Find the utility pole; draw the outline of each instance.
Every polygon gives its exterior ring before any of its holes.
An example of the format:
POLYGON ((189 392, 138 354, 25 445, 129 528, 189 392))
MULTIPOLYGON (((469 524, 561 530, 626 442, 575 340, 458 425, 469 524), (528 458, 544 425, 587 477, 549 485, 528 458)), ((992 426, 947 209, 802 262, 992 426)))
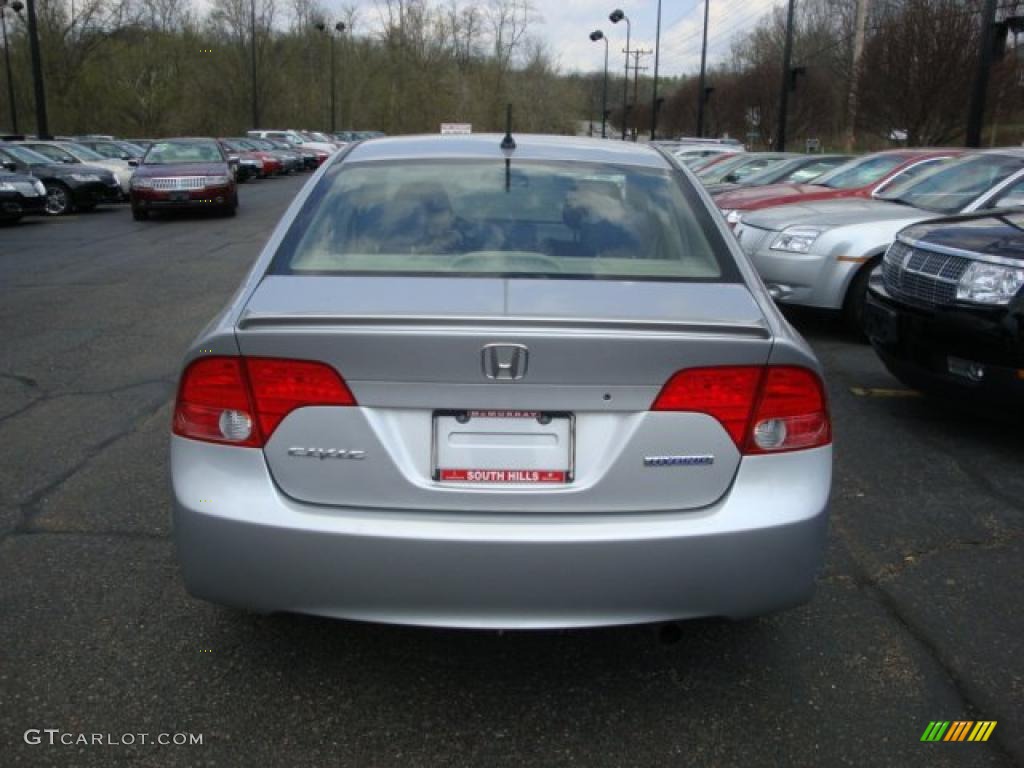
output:
POLYGON ((965 145, 969 147, 980 147, 984 119, 985 105, 993 50, 995 22, 997 6, 996 0, 986 0, 983 8, 981 38, 978 64, 971 95, 968 116, 965 145))
POLYGON ((778 120, 774 150, 778 152, 785 152, 786 138, 788 99, 790 84, 795 0, 788 0, 788 14, 783 56, 783 68, 779 99, 778 120))
POLYGON ((250 20, 251 54, 251 109, 252 129, 256 131, 260 126, 257 81, 257 61, 256 38, 256 21, 255 0, 250 0, 250 9, 251 13, 250 20))
POLYGON ((27 0, 27 28, 30 46, 30 53, 34 87, 34 94, 36 110, 36 135, 41 139, 51 139, 48 123, 43 70, 38 34, 35 0, 27 0))
POLYGON ((704 110, 707 92, 706 91, 706 59, 708 35, 709 14, 710 0, 704 0, 704 21, 699 83, 697 122, 696 137, 703 137, 704 119, 704 110))
POLYGON ((651 115, 651 129, 650 138, 652 141, 656 138, 657 120, 659 102, 657 93, 660 52, 660 34, 662 10, 662 1, 658 0, 657 9, 656 37, 655 46, 655 54, 653 78, 652 110, 651 115))
MULTIPOLYGON (((632 68, 634 72, 634 83, 632 109, 638 105, 638 76, 640 71, 647 71, 649 67, 643 66, 639 66, 639 62, 640 56, 652 55, 653 51, 642 49, 637 49, 630 52, 630 55, 634 57, 634 64, 630 67, 627 63, 627 79, 628 77, 628 70, 632 68)), ((634 131, 633 141, 636 141, 636 136, 634 131)))

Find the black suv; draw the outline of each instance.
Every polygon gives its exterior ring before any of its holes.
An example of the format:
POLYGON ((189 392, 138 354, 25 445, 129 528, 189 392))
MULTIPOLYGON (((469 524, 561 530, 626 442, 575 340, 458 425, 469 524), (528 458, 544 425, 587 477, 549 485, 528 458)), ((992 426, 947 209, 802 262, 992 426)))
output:
POLYGON ((1007 407, 1017 415, 1024 414, 1024 209, 943 218, 913 225, 901 231, 870 279, 864 318, 865 330, 872 344, 890 372, 910 387, 961 398, 976 398, 986 404, 1007 407))
POLYGON ((43 182, 46 190, 46 212, 52 215, 66 214, 76 209, 86 211, 102 203, 121 201, 121 189, 115 177, 109 170, 85 164, 66 164, 56 163, 24 146, 0 141, 0 165, 6 170, 31 175, 43 182))

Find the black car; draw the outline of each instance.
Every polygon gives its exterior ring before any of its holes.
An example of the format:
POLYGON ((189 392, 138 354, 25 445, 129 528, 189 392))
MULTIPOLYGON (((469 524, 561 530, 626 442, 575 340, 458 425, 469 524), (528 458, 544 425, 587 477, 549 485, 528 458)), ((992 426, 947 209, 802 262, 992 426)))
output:
POLYGON ((18 222, 24 215, 40 215, 45 213, 45 206, 47 197, 45 188, 39 180, 31 176, 3 171, 0 175, 0 224, 8 224, 18 222))
POLYGON ((62 215, 74 210, 89 211, 99 204, 120 202, 122 195, 121 188, 112 172, 103 168, 82 164, 67 165, 53 162, 44 156, 25 147, 0 141, 0 163, 6 170, 33 176, 42 182, 46 190, 46 212, 52 215, 62 215))
POLYGON ((986 404, 1007 407, 1017 415, 1024 415, 1024 209, 936 219, 903 229, 870 279, 864 320, 865 330, 879 356, 894 375, 909 386, 929 392, 974 399, 986 404))

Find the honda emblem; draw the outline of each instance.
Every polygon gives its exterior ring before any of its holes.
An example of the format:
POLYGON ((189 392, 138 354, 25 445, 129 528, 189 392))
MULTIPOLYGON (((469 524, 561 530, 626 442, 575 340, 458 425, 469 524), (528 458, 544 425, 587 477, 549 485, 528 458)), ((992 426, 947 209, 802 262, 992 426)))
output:
POLYGON ((528 350, 526 346, 518 344, 488 344, 481 349, 483 374, 490 380, 503 381, 514 381, 522 379, 526 373, 528 365, 528 350))

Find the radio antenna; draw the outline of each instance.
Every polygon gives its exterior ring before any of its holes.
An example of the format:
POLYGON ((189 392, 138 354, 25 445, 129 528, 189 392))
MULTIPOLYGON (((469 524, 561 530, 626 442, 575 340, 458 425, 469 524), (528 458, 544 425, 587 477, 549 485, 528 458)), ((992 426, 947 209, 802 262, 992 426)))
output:
POLYGON ((500 148, 503 150, 514 150, 516 147, 516 143, 511 133, 512 125, 512 103, 507 103, 506 124, 506 133, 501 143, 500 148))

